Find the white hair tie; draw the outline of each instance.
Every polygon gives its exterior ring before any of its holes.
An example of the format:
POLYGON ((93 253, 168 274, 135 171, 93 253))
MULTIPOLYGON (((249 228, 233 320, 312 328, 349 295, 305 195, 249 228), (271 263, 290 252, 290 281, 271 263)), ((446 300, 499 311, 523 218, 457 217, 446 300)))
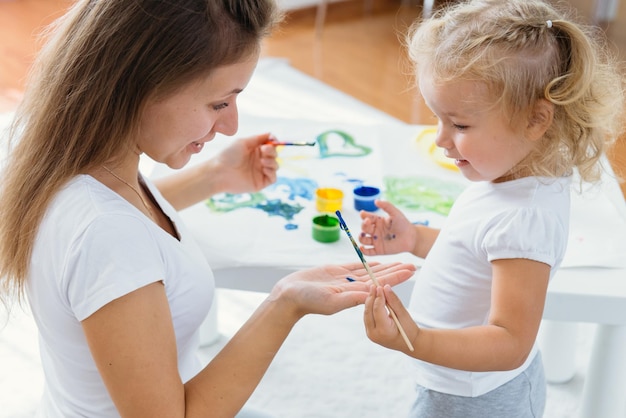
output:
POLYGON ((547 20, 546 22, 547 26, 548 29, 552 28, 553 24, 551 20, 547 20))

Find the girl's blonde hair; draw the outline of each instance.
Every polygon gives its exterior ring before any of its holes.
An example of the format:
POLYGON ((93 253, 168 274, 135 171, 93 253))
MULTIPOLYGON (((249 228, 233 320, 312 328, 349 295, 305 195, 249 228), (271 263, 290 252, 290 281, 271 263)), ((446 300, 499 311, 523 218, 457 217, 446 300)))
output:
POLYGON ((262 40, 281 18, 274 0, 80 0, 63 17, 53 24, 48 34, 49 38, 33 67, 24 99, 17 112, 9 136, 10 154, 3 168, 0 204, 0 297, 7 295, 21 297, 39 224, 55 194, 73 177, 105 162, 131 147, 141 113, 148 99, 167 95, 183 85, 205 76, 218 67, 238 62, 260 50, 262 40))
POLYGON ((511 122, 528 122, 535 104, 542 98, 554 104, 554 120, 541 141, 525 162, 533 175, 555 177, 566 175, 576 167, 583 181, 597 181, 602 173, 599 160, 622 130, 624 98, 622 76, 602 37, 593 29, 576 23, 554 7, 541 0, 475 0, 457 3, 439 11, 431 19, 415 23, 407 38, 409 55, 416 68, 417 76, 426 70, 437 84, 463 80, 484 83, 494 99, 494 105, 500 106, 511 122))

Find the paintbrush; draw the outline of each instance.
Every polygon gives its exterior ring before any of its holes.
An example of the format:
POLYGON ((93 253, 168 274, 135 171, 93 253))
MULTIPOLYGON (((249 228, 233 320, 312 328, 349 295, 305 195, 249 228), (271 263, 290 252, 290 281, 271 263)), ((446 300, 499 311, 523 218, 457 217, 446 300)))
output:
POLYGON ((267 144, 277 146, 313 146, 317 143, 315 142, 288 142, 274 141, 271 140, 264 143, 267 144))
MULTIPOLYGON (((339 210, 338 209, 335 213, 338 217, 341 229, 345 231, 366 270, 372 281, 376 286, 380 286, 380 285, 370 268, 364 257, 364 256, 358 245, 357 245, 350 232, 339 210)), ((404 340, 410 351, 414 351, 414 348, 407 336, 394 311, 387 304, 387 308, 395 323, 401 335, 404 340)))

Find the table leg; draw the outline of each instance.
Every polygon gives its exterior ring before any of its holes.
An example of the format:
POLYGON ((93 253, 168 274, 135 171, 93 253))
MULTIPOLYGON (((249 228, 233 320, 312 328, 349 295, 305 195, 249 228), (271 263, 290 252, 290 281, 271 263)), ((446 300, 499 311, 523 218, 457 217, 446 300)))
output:
POLYGON ((552 383, 564 383, 572 379, 576 372, 576 353, 578 330, 578 323, 574 322, 566 322, 547 320, 543 320, 540 327, 538 342, 542 355, 544 370, 547 382, 552 383))
POLYGON ((596 331, 589 365, 585 380, 579 418, 624 418, 626 414, 626 401, 624 397, 626 389, 626 359, 623 355, 626 351, 626 325, 605 325, 599 324, 596 331))

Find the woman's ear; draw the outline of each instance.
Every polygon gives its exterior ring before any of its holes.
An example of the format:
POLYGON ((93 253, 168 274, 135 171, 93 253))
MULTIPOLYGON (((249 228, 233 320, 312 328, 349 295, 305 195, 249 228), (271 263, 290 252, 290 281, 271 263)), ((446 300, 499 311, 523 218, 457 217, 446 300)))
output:
POLYGON ((532 141, 536 141, 543 137, 543 136, 553 122, 554 112, 554 104, 545 99, 539 99, 530 114, 527 129, 527 138, 532 141))

